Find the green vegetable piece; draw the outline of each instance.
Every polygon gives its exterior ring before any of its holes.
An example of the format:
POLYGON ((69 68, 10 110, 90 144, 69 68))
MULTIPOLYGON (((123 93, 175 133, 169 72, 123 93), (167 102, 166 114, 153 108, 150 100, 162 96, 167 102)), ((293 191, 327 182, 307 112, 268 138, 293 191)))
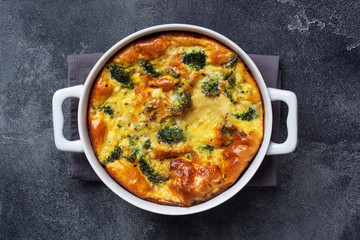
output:
POLYGON ((144 148, 148 150, 151 146, 152 144, 150 139, 147 139, 144 144, 144 148))
POLYGON ((220 126, 220 132, 225 135, 226 141, 224 142, 224 146, 228 146, 229 145, 233 142, 232 137, 234 133, 237 129, 236 129, 235 125, 227 121, 222 121, 220 126))
POLYGON ((127 149, 125 149, 126 154, 123 154, 123 157, 132 163, 134 163, 136 161, 138 154, 139 156, 140 150, 138 145, 137 138, 134 136, 128 136, 129 141, 129 145, 127 149))
POLYGON ((107 66, 106 68, 110 71, 111 77, 112 78, 120 83, 121 83, 122 87, 126 88, 130 88, 130 89, 134 88, 134 84, 132 83, 131 76, 131 71, 127 68, 118 64, 114 63, 107 66))
POLYGON ((226 79, 228 83, 227 87, 228 85, 228 89, 229 88, 233 89, 235 87, 236 81, 236 80, 235 76, 231 75, 230 77, 226 79))
POLYGON ((166 72, 170 74, 175 78, 180 78, 181 75, 177 73, 172 69, 171 68, 167 68, 166 71, 166 72))
POLYGON ((252 120, 257 116, 256 111, 256 110, 250 107, 248 110, 242 113, 237 113, 233 115, 238 119, 240 119, 246 121, 250 121, 252 120))
POLYGON ((132 147, 136 145, 137 138, 134 136, 128 136, 129 142, 130 147, 132 147))
POLYGON ((164 126, 159 132, 158 130, 157 136, 159 140, 159 141, 170 144, 178 143, 182 141, 186 141, 186 136, 185 136, 183 131, 180 127, 176 125, 171 125, 173 126, 166 125, 168 126, 164 126))
POLYGON ((239 61, 239 57, 237 55, 233 55, 226 64, 225 67, 231 68, 235 69, 236 67, 237 62, 239 61))
POLYGON ((226 88, 224 91, 226 95, 232 103, 235 103, 233 104, 237 103, 237 102, 234 97, 231 90, 226 88))
POLYGON ((171 108, 171 112, 174 114, 182 114, 185 110, 191 106, 191 94, 188 92, 181 93, 175 92, 171 97, 171 104, 172 104, 171 108))
POLYGON ((193 68, 197 71, 203 69, 206 64, 206 58, 205 51, 203 50, 195 50, 195 48, 192 52, 188 53, 183 53, 182 55, 182 59, 183 63, 193 68))
POLYGON ((239 96, 236 95, 238 95, 237 93, 239 90, 235 88, 236 84, 236 80, 235 76, 232 76, 227 79, 227 84, 225 89, 224 90, 224 91, 226 95, 233 104, 236 104, 238 101, 239 96))
POLYGON ((176 86, 170 98, 171 100, 171 112, 176 115, 180 115, 185 112, 188 108, 190 108, 192 103, 191 96, 190 92, 183 89, 182 86, 178 85, 179 86, 176 86))
POLYGON ((126 159, 132 163, 134 163, 136 161, 137 157, 140 152, 140 150, 136 149, 135 150, 134 149, 130 155, 124 155, 125 160, 126 159))
POLYGON ((229 136, 232 136, 233 133, 236 129, 235 125, 234 125, 231 123, 227 121, 223 121, 222 120, 221 125, 220 131, 223 133, 229 134, 229 136))
POLYGON ((138 163, 140 169, 145 176, 146 176, 149 181, 155 184, 158 184, 168 180, 169 178, 164 177, 164 176, 159 173, 156 172, 151 166, 148 158, 143 155, 142 155, 139 160, 138 163))
POLYGON ((209 145, 206 145, 198 147, 198 151, 203 152, 209 153, 212 154, 214 150, 215 149, 211 146, 209 145))
POLYGON ((106 106, 102 107, 102 110, 105 114, 112 115, 114 114, 114 110, 109 106, 106 106))
POLYGON ((219 84, 219 80, 215 80, 214 78, 209 78, 208 80, 203 82, 201 85, 202 93, 205 94, 206 97, 214 97, 219 96, 220 92, 219 84))
POLYGON ((156 77, 160 75, 160 73, 156 72, 153 65, 148 61, 142 60, 140 60, 140 64, 143 69, 146 73, 147 74, 153 77, 156 77))
POLYGON ((123 151, 122 151, 121 147, 117 146, 117 148, 116 146, 112 152, 111 152, 110 156, 108 156, 106 160, 103 161, 104 165, 105 164, 111 163, 120 158, 123 151))

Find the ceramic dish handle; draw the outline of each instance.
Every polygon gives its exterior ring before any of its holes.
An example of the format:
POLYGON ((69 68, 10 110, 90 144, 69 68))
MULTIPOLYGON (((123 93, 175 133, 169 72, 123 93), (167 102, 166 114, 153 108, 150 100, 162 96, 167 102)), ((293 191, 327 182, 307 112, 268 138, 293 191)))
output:
POLYGON ((65 138, 63 134, 64 116, 62 110, 62 105, 65 99, 72 97, 80 98, 81 95, 84 89, 83 85, 75 86, 58 90, 54 93, 52 101, 53 118, 54 132, 54 138, 56 147, 60 150, 64 151, 79 152, 84 152, 80 140, 70 141, 65 138))
POLYGON ((269 93, 271 101, 279 100, 285 102, 288 106, 288 114, 286 123, 287 127, 288 134, 287 138, 285 142, 281 143, 270 142, 267 152, 267 155, 273 155, 284 154, 289 153, 295 150, 297 143, 298 128, 297 101, 296 95, 293 92, 289 91, 271 88, 267 88, 269 93))

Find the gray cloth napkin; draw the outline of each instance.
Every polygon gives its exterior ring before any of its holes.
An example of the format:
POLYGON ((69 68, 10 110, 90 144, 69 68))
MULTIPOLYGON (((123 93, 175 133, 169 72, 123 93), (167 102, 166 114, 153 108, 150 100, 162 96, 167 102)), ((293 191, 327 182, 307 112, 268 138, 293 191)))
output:
MULTIPOLYGON (((68 65, 68 72, 69 86, 79 85, 84 83, 90 71, 97 61, 104 53, 95 53, 93 54, 70 55, 67 57, 68 65)), ((281 82, 279 70, 279 56, 255 55, 250 54, 250 56, 259 69, 268 87, 279 88, 281 87, 281 82)), ((101 181, 91 167, 84 153, 69 153, 68 169, 67 170, 69 176, 75 178, 86 181, 101 181)), ((277 180, 278 156, 266 156, 260 167, 247 186, 276 186, 277 180)), ((77 119, 78 99, 73 99, 72 97, 70 105, 70 140, 74 140, 79 139, 77 119)), ((273 102, 273 127, 272 140, 276 142, 279 138, 280 108, 279 102, 273 102)))

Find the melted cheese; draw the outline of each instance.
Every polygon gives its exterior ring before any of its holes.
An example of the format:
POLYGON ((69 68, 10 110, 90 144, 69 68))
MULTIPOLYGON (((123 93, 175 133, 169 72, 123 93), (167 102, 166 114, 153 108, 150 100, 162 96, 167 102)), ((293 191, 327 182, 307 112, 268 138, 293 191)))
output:
POLYGON ((263 108, 260 93, 255 81, 240 58, 231 64, 231 59, 236 59, 236 54, 217 42, 203 36, 185 33, 164 33, 151 38, 137 41, 129 45, 115 55, 113 59, 107 63, 94 85, 90 97, 88 114, 89 132, 96 155, 112 177, 131 192, 142 198, 162 204, 189 206, 206 200, 220 193, 233 184, 247 166, 256 153, 261 143, 263 134, 263 108), (184 60, 185 54, 201 51, 206 55, 206 61, 198 70, 184 60), (218 82, 214 95, 209 96, 204 87, 211 79, 218 82), (177 128, 177 134, 169 136, 168 128, 177 128), (114 65, 120 68, 112 71, 114 65), (179 98, 182 102, 178 105, 179 98))

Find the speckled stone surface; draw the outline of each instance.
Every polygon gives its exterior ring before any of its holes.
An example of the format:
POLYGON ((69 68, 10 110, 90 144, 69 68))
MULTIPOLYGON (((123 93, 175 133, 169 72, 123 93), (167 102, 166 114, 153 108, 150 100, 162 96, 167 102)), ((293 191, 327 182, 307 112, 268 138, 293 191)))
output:
MULTIPOLYGON (((190 239, 360 239, 360 120, 359 115, 360 85, 360 2, 355 0, 341 1, 303 1, 299 0, 257 1, 180 1, 12 1, 2 0, 0 4, 0 183, 0 239, 190 239), (101 183, 90 183, 71 179, 66 175, 67 153, 56 150, 53 138, 51 99, 54 92, 67 86, 67 54, 103 52, 119 40, 139 29, 163 23, 187 23, 208 27, 230 38, 250 53, 280 55, 283 87, 296 93, 299 101, 299 142, 296 152, 280 156, 278 186, 273 188, 246 188, 224 204, 206 212, 190 216, 172 217, 153 214, 134 207, 118 197, 101 183)), ((283 140, 286 135, 285 121, 287 109, 283 106, 281 135, 283 140)))

